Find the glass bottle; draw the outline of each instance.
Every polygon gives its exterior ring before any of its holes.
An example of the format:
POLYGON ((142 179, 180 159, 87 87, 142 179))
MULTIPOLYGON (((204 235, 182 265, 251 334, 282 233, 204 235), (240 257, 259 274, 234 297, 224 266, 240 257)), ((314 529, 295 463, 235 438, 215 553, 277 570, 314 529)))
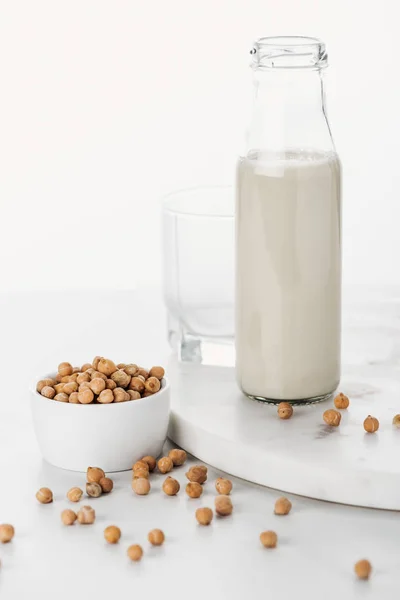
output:
POLYGON ((237 165, 236 213, 236 370, 238 383, 243 392, 254 399, 274 402, 311 403, 329 398, 338 385, 340 376, 341 280, 341 167, 334 146, 326 113, 322 73, 327 65, 326 47, 319 39, 299 37, 272 37, 259 39, 251 50, 255 92, 252 118, 247 137, 246 150, 237 165))

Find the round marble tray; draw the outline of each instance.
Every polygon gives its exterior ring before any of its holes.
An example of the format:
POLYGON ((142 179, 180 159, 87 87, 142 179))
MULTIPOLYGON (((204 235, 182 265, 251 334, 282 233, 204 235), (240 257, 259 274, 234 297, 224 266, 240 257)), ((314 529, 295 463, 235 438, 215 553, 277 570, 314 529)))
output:
POLYGON ((228 473, 256 483, 288 492, 323 500, 368 507, 400 510, 400 429, 393 428, 392 421, 394 414, 400 413, 400 305, 396 302, 360 307, 347 314, 344 331, 344 366, 340 389, 350 397, 350 408, 342 412, 341 425, 337 428, 326 427, 321 415, 333 402, 294 408, 294 416, 286 422, 277 418, 276 407, 252 401, 243 396, 236 387, 233 368, 186 364, 172 360, 169 368, 172 394, 172 414, 169 435, 172 440, 202 460, 228 473), (374 434, 364 433, 363 420, 369 413, 380 420, 380 430, 374 434))

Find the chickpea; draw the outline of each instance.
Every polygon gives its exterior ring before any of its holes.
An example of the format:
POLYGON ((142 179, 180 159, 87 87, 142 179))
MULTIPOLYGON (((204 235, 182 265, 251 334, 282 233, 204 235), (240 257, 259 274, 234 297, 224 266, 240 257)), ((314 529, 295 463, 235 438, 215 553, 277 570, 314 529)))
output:
POLYGON ((93 359, 91 367, 95 370, 99 369, 98 368, 99 361, 103 358, 99 356, 95 356, 95 358, 93 359))
POLYGON ((129 395, 123 388, 119 387, 118 387, 114 389, 113 393, 115 402, 124 402, 131 399, 129 395))
POLYGON ((233 485, 231 481, 227 479, 221 477, 216 480, 215 487, 217 491, 220 495, 229 495, 232 490, 233 485))
POLYGON ((64 525, 69 526, 73 524, 77 519, 77 514, 73 511, 69 509, 66 509, 62 511, 61 515, 61 519, 64 525))
POLYGON ((124 369, 127 365, 124 363, 119 363, 115 366, 117 366, 117 369, 124 369))
POLYGON ((349 405, 349 399, 345 394, 341 393, 339 393, 334 399, 334 404, 337 409, 347 409, 349 405))
POLYGON ((81 371, 80 367, 77 366, 73 368, 73 375, 75 374, 79 374, 81 371))
POLYGON ((142 458, 141 461, 145 462, 148 466, 149 471, 152 472, 156 467, 156 460, 154 457, 150 456, 146 456, 142 458))
POLYGON ((128 375, 125 371, 121 370, 116 370, 111 376, 111 380, 112 380, 116 383, 118 387, 124 388, 128 387, 129 384, 131 380, 131 376, 128 375))
POLYGON ((106 541, 111 544, 116 544, 119 540, 121 536, 121 530, 116 526, 108 526, 104 531, 104 536, 106 541))
POLYGON ((87 475, 87 482, 92 483, 90 482, 99 483, 100 479, 104 478, 106 476, 104 471, 101 468, 97 467, 88 467, 86 475, 87 475))
POLYGON ((290 419, 293 414, 293 408, 290 403, 284 402, 280 402, 277 408, 277 413, 280 419, 285 420, 290 419))
POLYGON ((88 483, 90 482, 86 483, 86 492, 88 496, 95 498, 100 497, 102 494, 102 489, 99 483, 91 482, 92 483, 88 483))
POLYGON ((202 525, 206 526, 210 524, 213 518, 213 513, 211 509, 206 507, 202 508, 198 508, 195 513, 196 518, 199 524, 202 525))
POLYGON ((79 401, 78 396, 79 396, 78 392, 74 392, 69 395, 69 403, 72 403, 79 404, 79 401))
POLYGON ((397 428, 399 428, 400 426, 400 414, 398 414, 393 417, 392 424, 397 428))
POLYGON ((148 371, 140 367, 139 367, 137 371, 137 376, 143 376, 145 380, 147 380, 149 376, 149 375, 148 371))
POLYGON ((48 378, 46 379, 41 380, 37 383, 36 390, 39 393, 41 393, 42 389, 47 386, 52 387, 53 387, 56 385, 56 381, 54 379, 48 378))
POLYGON ((52 491, 48 488, 40 488, 38 492, 36 494, 36 498, 40 503, 44 504, 51 503, 53 500, 53 495, 52 491))
POLYGON ((143 551, 140 545, 135 544, 128 547, 127 553, 128 557, 133 561, 140 561, 143 555, 143 551))
POLYGON ((162 488, 166 495, 173 496, 174 496, 178 493, 180 489, 180 485, 178 481, 172 477, 168 476, 164 482, 162 488))
POLYGON ((97 399, 99 403, 105 404, 112 403, 114 400, 114 394, 112 390, 110 389, 104 389, 99 395, 97 399))
POLYGON ((189 481, 196 482, 202 484, 207 480, 207 467, 206 467, 202 465, 198 465, 190 468, 188 472, 187 471, 186 476, 189 481))
POLYGON ((58 393, 60 394, 56 394, 56 395, 54 398, 55 401, 63 402, 68 403, 69 401, 69 396, 65 393, 58 393))
POLYGON ((341 419, 341 413, 333 409, 327 409, 323 414, 323 418, 324 420, 327 425, 336 427, 339 426, 341 419))
POLYGON ((275 548, 277 544, 277 539, 278 541, 277 534, 273 531, 265 531, 260 534, 260 540, 263 546, 267 548, 275 548))
POLYGON ((133 468, 132 466, 133 471, 135 471, 139 469, 147 470, 148 471, 150 470, 149 467, 148 463, 142 459, 134 463, 133 468))
POLYGON ((57 373, 54 378, 54 381, 57 383, 61 383, 62 376, 58 373, 57 373))
POLYGON ((146 495, 149 493, 150 489, 150 482, 145 478, 134 478, 132 481, 132 488, 134 492, 138 495, 146 495))
POLYGON ((149 372, 149 377, 154 377, 158 379, 158 380, 162 380, 165 374, 165 371, 163 367, 159 366, 155 366, 151 368, 149 372))
POLYGON ((106 375, 98 371, 94 371, 90 373, 91 380, 96 379, 94 378, 99 378, 104 380, 105 382, 107 379, 106 375))
POLYGON ((354 567, 355 572, 358 578, 361 579, 365 580, 369 579, 372 569, 371 563, 368 560, 364 559, 357 562, 354 567))
POLYGON ((87 372, 81 373, 83 374, 78 375, 76 382, 79 385, 85 382, 90 382, 91 380, 90 374, 87 372))
POLYGON ((379 422, 376 418, 369 415, 368 416, 364 421, 364 427, 365 431, 369 433, 373 433, 377 431, 379 428, 379 422))
POLYGON ((71 393, 79 391, 78 390, 78 383, 76 382, 65 383, 63 390, 63 393, 67 394, 69 396, 71 393))
POLYGON ((101 378, 96 377, 92 379, 89 385, 90 388, 95 395, 99 395, 106 388, 106 384, 104 380, 101 378))
POLYGON ((110 390, 114 390, 117 386, 117 384, 111 379, 106 379, 106 389, 110 390))
POLYGON ((145 382, 145 389, 152 394, 153 394, 159 391, 161 386, 160 382, 157 378, 153 377, 149 377, 145 382))
POLYGON ((133 477, 136 478, 144 478, 148 479, 149 477, 149 471, 146 469, 142 469, 138 468, 140 469, 133 470, 133 477))
POLYGON ((129 389, 141 393, 143 392, 145 388, 145 384, 142 380, 137 377, 132 377, 130 382, 129 385, 129 389))
POLYGON ((55 397, 56 393, 55 389, 53 387, 49 386, 44 386, 41 391, 41 395, 47 398, 52 399, 55 397))
POLYGON ((132 390, 127 390, 128 395, 129 393, 130 400, 136 400, 141 399, 141 395, 139 392, 132 390))
POLYGON ((95 520, 95 513, 94 509, 89 506, 85 506, 81 507, 77 514, 78 522, 81 524, 93 524, 95 520))
POLYGON ((148 541, 154 546, 160 546, 163 544, 165 540, 165 536, 162 530, 158 529, 154 529, 149 532, 148 537, 148 541))
POLYGON ((139 368, 138 367, 136 364, 129 364, 124 367, 124 370, 126 374, 132 377, 136 376, 136 372, 137 373, 139 368))
POLYGON ((169 457, 162 457, 157 463, 158 469, 160 473, 165 474, 169 472, 173 469, 173 462, 171 458, 169 457))
POLYGON ((117 368, 113 361, 108 359, 102 358, 101 358, 98 363, 97 370, 102 373, 108 378, 117 370, 117 368))
POLYGON ((113 487, 113 480, 107 477, 104 477, 100 479, 99 484, 101 486, 103 494, 104 493, 109 493, 112 491, 113 487))
POLYGON ((1 524, 0 527, 0 543, 6 543, 10 542, 13 538, 15 534, 15 531, 13 526, 9 524, 1 524))
POLYGON ((84 382, 80 384, 79 385, 78 391, 80 392, 86 389, 89 389, 90 391, 90 382, 84 382))
POLYGON ((64 363, 60 363, 58 367, 58 372, 61 376, 62 377, 72 375, 73 371, 73 368, 71 364, 67 362, 62 362, 64 363))
POLYGON ((153 395, 153 393, 145 390, 142 395, 141 397, 144 398, 149 397, 153 395))
POLYGON ((62 393, 64 392, 64 388, 65 384, 61 383, 54 385, 54 388, 56 392, 56 394, 62 393))
POLYGON ((179 466, 183 465, 186 461, 187 457, 187 455, 185 451, 180 449, 171 449, 168 455, 172 460, 174 466, 179 466))
POLYGON ((84 363, 86 364, 82 365, 81 370, 82 372, 86 372, 87 370, 92 368, 92 364, 90 363, 84 363))
POLYGON ((290 513, 292 506, 291 502, 285 497, 281 497, 276 500, 274 509, 274 513, 277 515, 286 515, 290 513))
POLYGON ((79 502, 83 494, 83 491, 78 487, 72 487, 67 493, 67 498, 72 502, 79 502))
POLYGON ((186 491, 187 495, 191 498, 198 498, 202 495, 203 491, 203 489, 202 485, 196 482, 189 482, 186 486, 186 491))
POLYGON ((231 514, 233 510, 233 507, 232 502, 229 496, 225 495, 219 495, 215 497, 215 509, 217 514, 221 516, 227 516, 231 514))
POLYGON ((65 384, 71 382, 71 377, 69 376, 63 376, 61 379, 61 383, 65 384))
POLYGON ((84 390, 78 392, 78 401, 82 404, 90 404, 94 399, 94 395, 91 389, 89 388, 82 389, 84 390))

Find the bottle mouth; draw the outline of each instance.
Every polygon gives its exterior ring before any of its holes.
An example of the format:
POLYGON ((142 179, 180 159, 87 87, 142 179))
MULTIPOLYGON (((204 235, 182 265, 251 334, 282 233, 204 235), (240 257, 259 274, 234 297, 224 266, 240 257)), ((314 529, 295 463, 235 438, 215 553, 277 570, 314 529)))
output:
POLYGON ((257 40, 250 52, 252 56, 252 61, 251 65, 253 69, 317 69, 321 69, 327 66, 328 60, 325 44, 318 38, 298 36, 274 36, 272 37, 264 37, 257 40))

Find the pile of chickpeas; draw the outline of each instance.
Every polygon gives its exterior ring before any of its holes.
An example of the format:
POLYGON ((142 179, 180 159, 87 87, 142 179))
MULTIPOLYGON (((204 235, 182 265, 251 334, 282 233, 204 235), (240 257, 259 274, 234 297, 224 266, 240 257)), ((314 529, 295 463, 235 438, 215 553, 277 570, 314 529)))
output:
POLYGON ((135 364, 118 363, 117 365, 111 360, 97 355, 91 363, 86 363, 79 367, 73 367, 69 362, 64 362, 59 365, 57 375, 53 378, 42 379, 37 383, 36 390, 44 397, 61 402, 79 404, 89 404, 93 403, 108 404, 140 399, 155 394, 160 390, 165 371, 162 366, 154 366, 149 371, 135 364))

